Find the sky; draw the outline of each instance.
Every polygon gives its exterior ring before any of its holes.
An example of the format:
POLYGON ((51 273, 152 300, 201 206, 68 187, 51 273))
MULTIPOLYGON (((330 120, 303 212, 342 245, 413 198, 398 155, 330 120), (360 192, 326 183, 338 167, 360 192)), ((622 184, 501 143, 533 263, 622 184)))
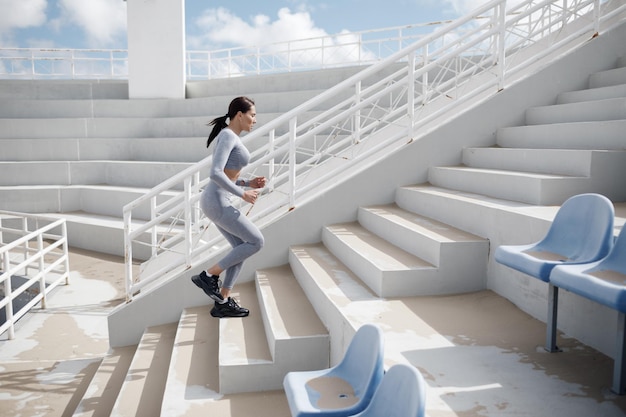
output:
MULTIPOLYGON (((210 50, 233 47, 255 45, 336 34, 344 32, 353 32, 454 19, 487 2, 486 0, 258 0, 218 1, 214 0, 185 0, 186 44, 188 50, 210 50)), ((123 49, 127 49, 126 28, 126 2, 122 0, 0 0, 0 48, 123 49)))

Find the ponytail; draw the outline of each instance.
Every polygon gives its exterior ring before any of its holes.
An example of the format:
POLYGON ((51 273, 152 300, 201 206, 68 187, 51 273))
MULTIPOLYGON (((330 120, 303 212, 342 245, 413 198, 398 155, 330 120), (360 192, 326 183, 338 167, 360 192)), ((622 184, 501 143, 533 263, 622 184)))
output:
POLYGON ((249 98, 241 96, 243 97, 238 97, 232 100, 229 106, 227 114, 221 117, 216 118, 211 121, 209 125, 214 126, 207 140, 207 149, 215 138, 222 130, 229 125, 225 122, 229 117, 232 118, 239 112, 246 113, 255 105, 254 101, 249 98))
POLYGON ((211 143, 214 139, 220 132, 222 130, 229 125, 225 122, 229 117, 227 113, 225 116, 219 117, 212 120, 209 125, 213 125, 213 128, 207 140, 207 145, 206 143, 207 148, 209 147, 211 143))

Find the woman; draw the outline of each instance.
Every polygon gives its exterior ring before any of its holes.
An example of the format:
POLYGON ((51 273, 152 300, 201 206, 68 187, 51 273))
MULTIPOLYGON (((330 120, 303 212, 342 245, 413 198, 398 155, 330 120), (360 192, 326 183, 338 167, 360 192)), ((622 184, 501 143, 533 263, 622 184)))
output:
POLYGON ((257 177, 251 180, 239 179, 240 170, 248 164, 251 155, 238 136, 244 131, 250 131, 256 122, 255 102, 246 97, 237 97, 230 103, 227 114, 212 121, 213 128, 207 142, 207 147, 215 140, 212 165, 209 183, 202 193, 200 202, 203 212, 216 226, 232 247, 231 251, 216 264, 192 278, 193 283, 203 289, 205 293, 215 301, 215 305, 211 312, 213 317, 248 317, 249 310, 239 306, 230 294, 245 260, 260 250, 264 243, 264 238, 259 229, 243 214, 231 204, 231 198, 238 197, 249 203, 255 204, 259 193, 256 189, 263 188, 267 180, 263 177, 257 177), (225 277, 220 291, 219 275, 225 270, 225 277))

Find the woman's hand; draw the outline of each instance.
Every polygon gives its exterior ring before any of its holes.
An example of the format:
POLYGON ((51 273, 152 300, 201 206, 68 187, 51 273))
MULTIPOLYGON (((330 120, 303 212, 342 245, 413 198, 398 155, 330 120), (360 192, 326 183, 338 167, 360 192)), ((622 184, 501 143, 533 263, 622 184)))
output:
POLYGON ((243 195, 242 199, 247 202, 253 204, 255 203, 258 197, 259 192, 255 190, 246 190, 243 195))
POLYGON ((266 183, 266 178, 264 177, 257 177, 249 181, 249 186, 250 188, 254 188, 256 189, 265 187, 266 183))

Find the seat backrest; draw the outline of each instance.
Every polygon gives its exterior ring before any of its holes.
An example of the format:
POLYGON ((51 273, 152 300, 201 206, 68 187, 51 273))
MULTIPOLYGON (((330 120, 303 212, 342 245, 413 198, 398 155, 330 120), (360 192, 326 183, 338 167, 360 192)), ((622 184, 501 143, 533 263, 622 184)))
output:
POLYGON ((619 272, 626 275, 626 225, 624 225, 621 230, 610 253, 595 269, 607 269, 619 272))
POLYGON ((372 417, 376 416, 395 417, 423 417, 425 412, 426 384, 420 372, 412 366, 403 364, 399 364, 391 367, 385 375, 367 408, 355 417, 372 417))
POLYGON ((349 382, 354 389, 355 395, 360 398, 370 398, 378 385, 382 379, 384 372, 384 338, 382 330, 377 326, 373 324, 364 324, 357 331, 350 343, 342 360, 335 369, 335 373, 349 382))
POLYGON ((537 248, 543 250, 558 253, 567 257, 570 261, 582 263, 595 261, 607 256, 613 245, 614 208, 611 201, 603 195, 588 193, 574 196, 565 201, 558 211, 547 234, 542 241, 538 243, 537 248))

